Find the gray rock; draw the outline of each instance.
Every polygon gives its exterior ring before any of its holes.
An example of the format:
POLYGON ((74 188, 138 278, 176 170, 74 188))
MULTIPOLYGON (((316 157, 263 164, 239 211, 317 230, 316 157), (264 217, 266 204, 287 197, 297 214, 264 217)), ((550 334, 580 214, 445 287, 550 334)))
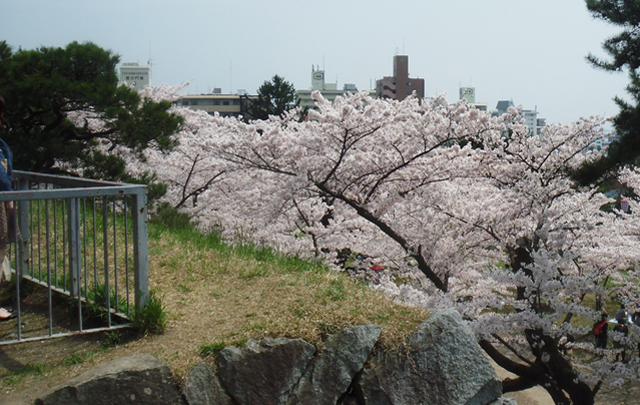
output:
POLYGON ((346 392, 356 374, 361 371, 381 333, 381 328, 371 325, 362 325, 345 328, 341 333, 329 337, 325 344, 325 350, 312 361, 310 366, 305 372, 289 398, 289 405, 303 404, 308 405, 335 405, 340 396, 346 392))
POLYGON ((231 398, 224 390, 221 385, 219 379, 206 364, 202 363, 195 367, 188 375, 184 388, 184 395, 188 405, 233 405, 231 398))
POLYGON ((501 397, 494 401, 489 404, 492 405, 518 405, 516 400, 512 398, 505 397, 501 397))
POLYGON ((286 404, 289 395, 294 385, 301 377, 315 352, 315 347, 302 339, 274 338, 266 338, 260 341, 250 339, 242 349, 234 347, 227 347, 220 351, 218 358, 219 376, 223 386, 238 405, 252 405, 256 404, 267 405, 286 404))
POLYGON ((47 394, 35 401, 37 405, 108 405, 117 404, 156 405, 184 405, 179 391, 172 379, 171 371, 165 362, 153 356, 145 354, 133 355, 102 364, 54 388, 47 394))
POLYGON ((382 353, 374 358, 362 373, 361 386, 367 405, 405 405, 427 404, 456 405, 486 405, 502 396, 501 382, 469 329, 464 323, 460 315, 455 310, 437 310, 432 312, 431 316, 419 326, 419 330, 410 336, 402 347, 394 351, 382 353))

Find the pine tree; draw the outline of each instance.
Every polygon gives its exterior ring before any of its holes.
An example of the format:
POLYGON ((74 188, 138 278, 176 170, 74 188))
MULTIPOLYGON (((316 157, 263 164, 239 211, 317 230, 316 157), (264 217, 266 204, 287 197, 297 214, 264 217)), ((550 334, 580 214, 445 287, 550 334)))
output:
POLYGON ((586 58, 594 67, 612 72, 619 72, 627 70, 630 77, 630 83, 626 88, 633 101, 628 102, 618 97, 614 99, 620 108, 620 112, 614 119, 614 127, 621 138, 611 144, 606 156, 594 163, 584 165, 574 173, 574 178, 583 184, 592 184, 606 178, 618 168, 628 164, 636 165, 640 158, 640 74, 638 70, 640 66, 640 2, 635 0, 586 0, 587 7, 595 19, 600 19, 622 28, 622 32, 607 39, 603 43, 603 48, 612 60, 601 59, 590 53, 586 58))
POLYGON ((272 79, 263 83, 258 90, 258 95, 257 99, 253 101, 250 109, 250 113, 253 119, 257 119, 266 120, 271 115, 279 116, 288 111, 298 107, 299 101, 294 86, 285 80, 282 76, 274 75, 272 79))
POLYGON ((126 179, 124 161, 112 152, 121 146, 139 155, 149 146, 168 151, 177 143, 172 136, 179 130, 182 118, 167 111, 172 106, 169 101, 156 102, 140 96, 135 90, 118 84, 116 69, 120 57, 94 44, 72 42, 64 48, 44 47, 32 50, 18 50, 15 54, 6 41, 0 41, 0 91, 6 102, 8 125, 0 135, 9 145, 14 153, 14 165, 15 169, 45 172, 84 171, 86 175, 117 180, 126 179))

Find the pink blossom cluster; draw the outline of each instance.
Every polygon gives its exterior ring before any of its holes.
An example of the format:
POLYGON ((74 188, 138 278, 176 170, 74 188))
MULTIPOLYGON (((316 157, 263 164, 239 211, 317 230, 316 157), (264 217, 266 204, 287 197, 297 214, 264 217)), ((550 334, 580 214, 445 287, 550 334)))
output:
MULTIPOLYGON (((370 281, 372 286, 407 304, 424 307, 455 307, 463 314, 480 340, 495 342, 518 358, 544 361, 554 358, 546 339, 588 335, 601 312, 595 302, 604 302, 616 293, 631 298, 638 294, 637 266, 640 255, 637 202, 632 201, 629 213, 605 208, 613 202, 595 189, 578 187, 568 176, 571 170, 600 156, 592 147, 594 140, 603 136, 603 118, 584 118, 570 125, 547 126, 541 135, 531 136, 516 108, 499 117, 470 107, 463 102, 449 103, 443 96, 428 100, 409 98, 401 102, 371 98, 363 92, 328 101, 315 92, 316 109, 310 111, 308 120, 299 122, 295 111, 280 117, 250 122, 174 107, 186 120, 176 149, 168 155, 148 149, 145 162, 130 158, 132 172, 152 170, 169 186, 166 201, 192 215, 202 230, 219 229, 228 240, 250 240, 285 253, 322 259, 329 265, 370 281), (374 264, 385 266, 385 271, 374 274, 369 270, 374 264)), ((574 360, 576 379, 592 388, 604 381, 616 384, 628 378, 638 378, 638 359, 622 364, 607 356, 594 360, 585 353, 574 360)), ((640 172, 627 168, 619 178, 633 188, 640 188, 640 172)), ((164 88, 146 91, 175 101, 178 89, 164 88)), ((625 342, 640 342, 640 332, 635 326, 625 342)), ((592 344, 578 344, 581 351, 597 354, 592 344)))

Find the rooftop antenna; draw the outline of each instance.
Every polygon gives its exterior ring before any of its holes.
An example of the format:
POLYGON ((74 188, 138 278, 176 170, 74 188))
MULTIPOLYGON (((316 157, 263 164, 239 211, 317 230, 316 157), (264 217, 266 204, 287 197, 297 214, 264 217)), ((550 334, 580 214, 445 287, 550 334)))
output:
POLYGON ((405 55, 405 38, 403 35, 402 45, 403 53, 401 54, 405 55))
POLYGON ((230 73, 229 71, 230 76, 229 81, 230 81, 229 94, 232 94, 232 87, 232 61, 230 61, 230 73))
POLYGON ((153 61, 151 57, 151 41, 149 41, 149 52, 148 65, 150 69, 149 76, 150 80, 152 78, 153 70, 153 61))
POLYGON ((325 55, 323 52, 323 69, 321 70, 325 71, 325 55))

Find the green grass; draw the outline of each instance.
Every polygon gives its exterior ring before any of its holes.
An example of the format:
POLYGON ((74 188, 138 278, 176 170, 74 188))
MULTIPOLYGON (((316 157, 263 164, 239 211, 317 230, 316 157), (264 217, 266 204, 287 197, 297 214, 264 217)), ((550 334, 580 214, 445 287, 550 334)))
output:
POLYGON ((215 343, 208 344, 204 344, 199 347, 198 351, 201 356, 208 356, 216 354, 227 346, 224 342, 213 342, 215 343))
POLYGON ((192 288, 187 285, 183 284, 179 284, 178 287, 180 290, 186 293, 191 292, 192 290, 192 288))
POLYGON ((342 280, 334 280, 330 282, 329 287, 324 291, 324 295, 330 299, 334 301, 341 301, 345 299, 345 289, 342 280))
POLYGON ((32 375, 41 375, 45 373, 50 367, 44 364, 26 364, 16 372, 4 379, 4 383, 8 386, 14 386, 20 383, 25 377, 32 375))
POLYGON ((228 344, 223 341, 218 341, 213 343, 200 345, 198 349, 198 352, 200 356, 204 357, 217 355, 220 351, 229 346, 233 346, 238 347, 244 346, 247 342, 248 339, 245 338, 241 339, 232 341, 228 344))
MULTIPOLYGON (((342 330, 345 326, 372 323, 383 328, 381 345, 399 341, 414 330, 428 315, 425 311, 392 303, 380 293, 371 290, 362 282, 350 280, 346 274, 336 272, 315 261, 281 254, 271 249, 246 243, 225 243, 216 232, 203 234, 183 220, 166 222, 172 215, 149 220, 149 283, 152 289, 146 308, 131 314, 135 327, 135 340, 121 328, 107 333, 93 349, 82 348, 77 354, 66 352, 64 358, 50 361, 45 368, 30 369, 30 378, 24 380, 24 384, 31 384, 35 381, 61 382, 63 373, 75 375, 93 365, 135 352, 154 354, 166 361, 176 373, 177 378, 181 378, 204 357, 213 357, 226 346, 243 346, 248 340, 282 336, 304 339, 313 344, 321 345, 328 335, 342 330), (40 378, 37 369, 44 373, 40 378)), ((124 313, 126 303, 98 283, 88 287, 91 305, 83 304, 83 308, 94 309, 97 317, 105 315, 104 302, 108 293, 112 305, 124 313)), ((13 372, 12 381, 24 378, 13 372)), ((5 386, 6 376, 0 380, 0 386, 5 386)))
POLYGON ((136 310, 133 319, 136 330, 142 335, 162 333, 166 330, 167 322, 167 314, 164 309, 161 299, 157 295, 154 290, 151 290, 148 298, 147 305, 140 310, 136 310))
POLYGON ((65 361, 65 365, 69 366, 74 365, 82 364, 85 360, 89 359, 97 353, 93 351, 87 351, 89 352, 78 353, 80 354, 75 354, 70 357, 65 361))

